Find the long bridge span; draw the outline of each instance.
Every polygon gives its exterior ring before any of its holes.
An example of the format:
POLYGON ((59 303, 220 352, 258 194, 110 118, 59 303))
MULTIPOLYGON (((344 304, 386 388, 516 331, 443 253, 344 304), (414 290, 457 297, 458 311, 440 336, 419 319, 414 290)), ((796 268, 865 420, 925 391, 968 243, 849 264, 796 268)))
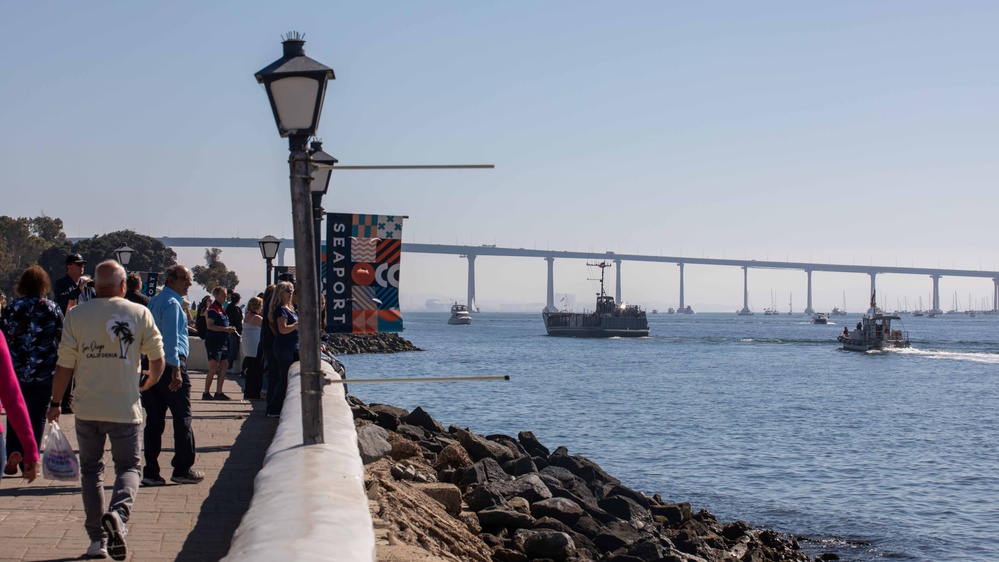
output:
MULTIPOLYGON (((807 292, 807 305, 805 312, 810 314, 814 312, 812 305, 812 273, 819 272, 852 273, 869 275, 872 295, 876 288, 876 277, 880 274, 892 274, 929 276, 932 280, 932 313, 940 313, 939 281, 943 277, 983 278, 992 280, 992 310, 999 313, 999 272, 992 271, 871 265, 854 265, 708 258, 614 253, 610 251, 602 253, 497 247, 493 245, 482 246, 409 243, 403 242, 402 253, 442 254, 459 256, 468 260, 467 303, 469 310, 476 310, 475 287, 475 259, 480 256, 527 258, 539 258, 547 261, 547 307, 554 311, 554 259, 608 260, 615 264, 615 297, 618 302, 622 301, 622 262, 647 262, 676 264, 679 269, 679 305, 682 310, 685 306, 684 283, 684 266, 697 265, 743 268, 744 280, 744 309, 749 311, 749 269, 801 270, 806 274, 807 292)), ((161 242, 170 247, 229 248, 258 248, 256 238, 160 237, 161 242)), ((283 239, 278 258, 278 265, 284 265, 284 251, 293 247, 293 239, 283 239)))

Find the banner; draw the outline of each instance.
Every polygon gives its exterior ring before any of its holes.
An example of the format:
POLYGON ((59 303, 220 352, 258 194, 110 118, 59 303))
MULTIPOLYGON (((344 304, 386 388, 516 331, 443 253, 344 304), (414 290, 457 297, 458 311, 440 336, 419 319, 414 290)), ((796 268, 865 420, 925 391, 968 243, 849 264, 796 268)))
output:
POLYGON ((399 302, 399 283, 403 216, 327 213, 326 279, 327 316, 326 331, 330 333, 373 333, 402 331, 403 325, 399 302))
POLYGON ((155 272, 141 271, 133 271, 128 274, 137 274, 142 282, 140 293, 150 298, 156 295, 157 290, 159 274, 155 272))

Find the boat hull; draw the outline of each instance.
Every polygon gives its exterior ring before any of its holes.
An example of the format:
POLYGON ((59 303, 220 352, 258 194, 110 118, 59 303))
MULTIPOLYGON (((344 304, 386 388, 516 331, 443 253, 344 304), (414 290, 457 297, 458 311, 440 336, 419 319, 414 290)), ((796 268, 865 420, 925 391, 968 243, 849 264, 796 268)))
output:
POLYGON ((548 335, 560 337, 599 338, 628 337, 648 337, 649 329, 645 315, 621 317, 561 312, 559 313, 542 313, 548 335))
POLYGON ((469 316, 460 316, 458 317, 453 317, 448 319, 447 324, 452 325, 468 325, 472 323, 472 318, 469 316))
POLYGON ((842 345, 842 350, 864 352, 875 350, 894 349, 910 348, 910 343, 908 339, 894 339, 870 340, 850 338, 840 335, 837 339, 842 345))

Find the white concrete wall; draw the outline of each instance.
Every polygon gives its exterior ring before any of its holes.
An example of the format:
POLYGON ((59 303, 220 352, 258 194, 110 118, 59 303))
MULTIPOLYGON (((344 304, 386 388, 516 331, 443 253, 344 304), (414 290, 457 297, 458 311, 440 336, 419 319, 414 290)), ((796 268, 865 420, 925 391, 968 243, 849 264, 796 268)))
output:
MULTIPOLYGON (((276 560, 308 561, 333 560, 348 562, 375 560, 374 533, 364 486, 364 470, 358 450, 352 414, 345 400, 342 384, 325 386, 323 401, 324 444, 306 447, 302 445, 300 366, 296 363, 290 369, 287 397, 284 404, 279 426, 255 481, 253 499, 233 538, 228 555, 223 560, 229 562, 272 562, 276 560)), ((338 379, 339 375, 325 362, 321 364, 327 377, 338 379)))

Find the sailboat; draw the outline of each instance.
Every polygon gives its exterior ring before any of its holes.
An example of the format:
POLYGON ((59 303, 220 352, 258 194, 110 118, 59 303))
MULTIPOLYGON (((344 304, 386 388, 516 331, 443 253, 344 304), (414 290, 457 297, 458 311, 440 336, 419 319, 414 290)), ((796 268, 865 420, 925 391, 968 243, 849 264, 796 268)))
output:
POLYGON ((830 314, 832 316, 843 316, 847 315, 846 308, 846 304, 845 291, 843 291, 843 308, 835 307, 832 310, 830 314))
POLYGON ((792 315, 793 313, 793 304, 792 306, 793 300, 793 294, 789 294, 789 310, 788 315, 792 315))
POLYGON ((922 307, 922 300, 920 295, 919 300, 919 306, 917 310, 913 312, 913 316, 923 317, 924 313, 922 307))

